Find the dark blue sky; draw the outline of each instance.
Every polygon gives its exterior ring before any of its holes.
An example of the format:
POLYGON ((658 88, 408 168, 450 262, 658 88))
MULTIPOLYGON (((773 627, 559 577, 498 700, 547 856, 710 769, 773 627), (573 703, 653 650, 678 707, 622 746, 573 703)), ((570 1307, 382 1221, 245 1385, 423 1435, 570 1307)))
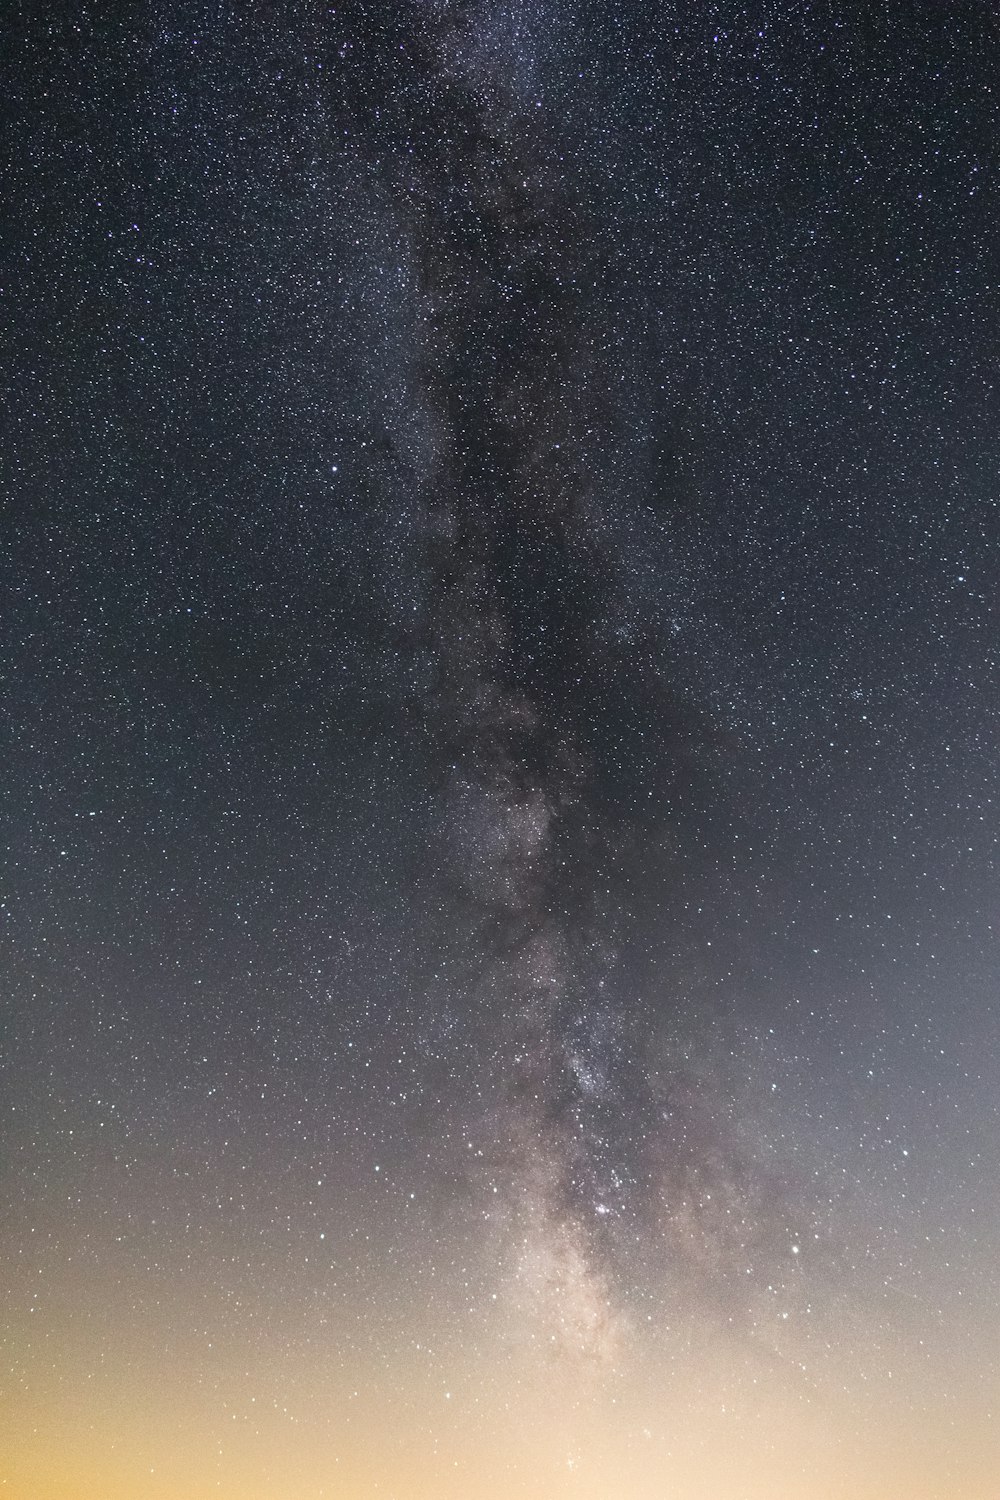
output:
MULTIPOLYGON (((3 1074, 11 1127, 1 1186, 14 1368, 12 1493, 56 1495, 39 1432, 64 1424, 69 1391, 94 1381, 93 1431, 122 1430, 135 1466, 113 1479, 99 1443, 63 1495, 149 1493, 144 1455, 174 1452, 156 1425, 114 1417, 119 1383, 162 1379, 178 1423, 203 1389, 195 1451, 215 1454, 224 1382, 197 1340, 210 1323, 241 1374, 236 1397, 307 1387, 293 1498, 321 1493, 329 1453, 348 1455, 354 1494, 493 1496, 463 1444, 516 1495, 599 1494, 605 1464, 625 1495, 728 1496, 726 1471, 668 1455, 668 1428, 711 1434, 716 1393, 760 1435, 801 1402, 823 1414, 814 1467, 754 1458, 761 1495, 879 1495, 987 1500, 998 1287, 997 740, 997 26, 986 5, 353 3, 15 8, 4 29, 3 424, 3 1074), (493 1415, 532 1389, 550 1343, 572 1390, 520 1469, 489 1466, 505 1445, 493 1417, 443 1428, 430 1394, 464 1381, 493 1415), (418 1484, 366 1437, 395 1413, 426 1470, 418 1484), (868 1419, 927 1459, 878 1468, 868 1419), (560 1454, 586 1445, 598 1433, 576 1491, 560 1454), (956 1422, 966 1466, 948 1468, 947 1420, 956 1422), (36 1280, 57 1289, 36 1317, 36 1280)), ((173 1477, 174 1491, 242 1493, 250 1438, 234 1456, 173 1477)), ((256 1427, 265 1486, 287 1449, 256 1427)))

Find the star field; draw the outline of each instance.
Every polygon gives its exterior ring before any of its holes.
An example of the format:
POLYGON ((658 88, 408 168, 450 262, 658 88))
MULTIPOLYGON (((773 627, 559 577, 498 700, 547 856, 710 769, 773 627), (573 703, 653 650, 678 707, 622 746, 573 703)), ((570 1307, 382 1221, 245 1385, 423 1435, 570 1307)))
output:
POLYGON ((1000 1015, 997 1008, 998 451, 997 24, 985 5, 455 0, 235 6, 153 0, 107 9, 16 5, 4 25, 3 527, 2 1048, 0 1487, 15 1500, 392 1497, 396 1500, 992 1500, 996 1496, 1000 1231, 1000 1015))

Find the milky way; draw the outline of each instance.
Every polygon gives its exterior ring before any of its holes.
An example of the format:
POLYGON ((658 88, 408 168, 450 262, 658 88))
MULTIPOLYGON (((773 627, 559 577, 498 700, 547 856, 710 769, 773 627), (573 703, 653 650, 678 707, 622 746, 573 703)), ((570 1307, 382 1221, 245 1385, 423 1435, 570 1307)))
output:
POLYGON ((615 1034, 626 1023, 612 1014, 603 994, 615 955, 616 924, 598 914, 595 886, 606 875, 608 822, 596 808, 594 755, 580 717, 600 736, 611 653, 596 640, 588 613, 604 587, 600 500, 587 478, 586 451, 614 439, 594 393, 595 337, 586 320, 600 266, 589 242, 590 225, 534 134, 531 105, 505 84, 501 67, 476 57, 475 38, 484 18, 475 8, 419 30, 419 45, 428 55, 432 108, 421 117, 417 148, 406 156, 397 186, 409 223, 418 294, 415 399, 433 437, 422 482, 430 556, 426 626, 436 679, 426 708, 444 771, 445 869, 469 905, 461 938, 471 945, 477 1002, 489 1011, 488 1061, 503 1084, 498 1118, 513 1161, 502 1206, 513 1211, 520 1280, 534 1315, 572 1348, 605 1356, 616 1320, 601 1268, 595 1219, 625 1185, 604 1135, 615 1034))

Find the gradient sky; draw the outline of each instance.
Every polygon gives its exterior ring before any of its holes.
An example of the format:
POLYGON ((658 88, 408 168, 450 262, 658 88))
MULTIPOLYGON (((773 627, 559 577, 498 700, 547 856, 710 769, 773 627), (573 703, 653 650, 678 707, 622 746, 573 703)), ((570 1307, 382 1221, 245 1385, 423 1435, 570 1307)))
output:
POLYGON ((1000 31, 990 5, 453 0, 24 4, 3 16, 2 537, 4 740, 0 1111, 0 1495, 15 1500, 989 1500, 1000 1496, 1000 1010, 998 1006, 998 433, 1000 31))

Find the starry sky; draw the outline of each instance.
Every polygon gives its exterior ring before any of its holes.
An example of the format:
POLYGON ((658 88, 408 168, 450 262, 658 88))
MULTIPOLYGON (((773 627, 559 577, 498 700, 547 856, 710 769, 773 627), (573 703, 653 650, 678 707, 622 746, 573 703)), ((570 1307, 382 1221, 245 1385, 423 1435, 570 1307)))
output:
POLYGON ((988 3, 670 0, 130 0, 111 6, 18 2, 3 16, 2 499, 0 1014, 0 1493, 24 1500, 996 1500, 1000 1455, 1000 1027, 997 924, 1000 367, 999 26, 988 3))

